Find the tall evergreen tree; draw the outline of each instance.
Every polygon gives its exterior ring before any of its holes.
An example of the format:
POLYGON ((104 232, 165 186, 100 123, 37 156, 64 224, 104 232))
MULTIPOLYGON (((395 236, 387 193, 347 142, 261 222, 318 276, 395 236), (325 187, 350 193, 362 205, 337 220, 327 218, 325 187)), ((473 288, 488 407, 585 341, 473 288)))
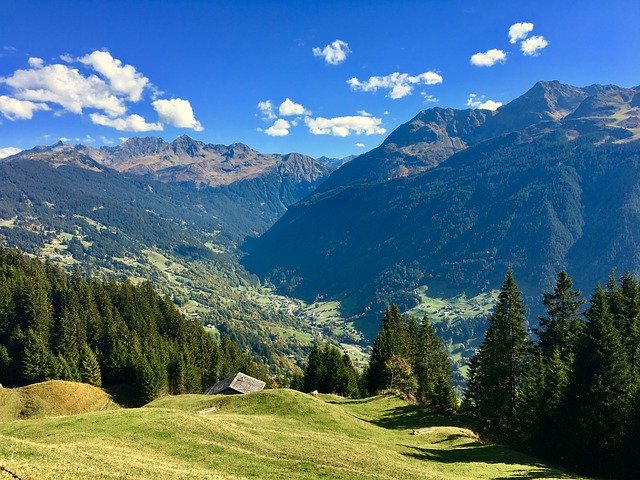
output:
POLYGON ((575 364, 566 399, 568 412, 570 412, 570 430, 572 434, 569 455, 576 464, 591 467, 602 473, 615 464, 614 456, 622 444, 634 393, 632 378, 625 349, 608 304, 607 294, 599 285, 593 294, 590 305, 585 314, 587 320, 583 334, 577 348, 575 364))
POLYGON ((573 288, 572 280, 566 271, 562 271, 558 274, 555 288, 553 293, 544 293, 543 302, 547 310, 547 316, 540 318, 540 327, 538 331, 540 349, 547 358, 557 349, 563 361, 569 362, 573 354, 576 342, 579 336, 582 326, 581 314, 580 310, 585 301, 581 299, 581 292, 573 288))
POLYGON ((380 329, 372 349, 367 372, 367 383, 368 391, 373 394, 390 386, 391 375, 386 363, 393 355, 403 355, 407 353, 407 341, 405 327, 400 311, 396 304, 386 308, 385 314, 380 325, 380 329))
POLYGON ((468 403, 477 416, 487 422, 492 429, 505 434, 511 432, 515 425, 515 412, 516 402, 526 370, 526 361, 529 348, 525 323, 525 311, 521 296, 511 270, 509 270, 499 296, 495 311, 489 318, 487 331, 483 343, 471 364, 470 377, 466 394, 468 403))
POLYGON ((80 356, 80 375, 82 382, 90 384, 98 387, 102 385, 102 378, 100 368, 97 357, 94 351, 90 348, 88 344, 84 343, 82 346, 80 356))
POLYGON ((29 329, 25 336, 22 357, 22 377, 26 383, 33 383, 51 379, 54 372, 53 356, 45 340, 35 330, 29 329))

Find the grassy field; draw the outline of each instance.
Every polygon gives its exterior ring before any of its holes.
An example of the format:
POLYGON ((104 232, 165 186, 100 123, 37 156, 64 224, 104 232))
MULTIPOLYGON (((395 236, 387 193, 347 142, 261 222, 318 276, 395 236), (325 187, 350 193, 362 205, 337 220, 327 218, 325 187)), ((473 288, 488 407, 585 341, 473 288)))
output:
POLYGON ((429 318, 431 322, 435 323, 447 320, 466 319, 472 318, 481 315, 487 315, 492 312, 498 297, 499 291, 495 290, 479 294, 473 297, 467 298, 464 293, 451 298, 433 297, 429 295, 427 286, 421 286, 415 290, 420 299, 419 304, 405 313, 421 318, 426 314, 429 318))
POLYGON ((276 479, 385 479, 576 478, 500 445, 485 444, 457 419, 432 415, 393 396, 376 397, 362 400, 347 400, 332 396, 317 398, 290 390, 273 390, 235 397, 194 395, 161 398, 142 408, 104 411, 64 417, 16 421, 0 424, 0 464, 26 479, 68 478, 135 479, 169 478, 176 479, 244 479, 253 478, 276 479))

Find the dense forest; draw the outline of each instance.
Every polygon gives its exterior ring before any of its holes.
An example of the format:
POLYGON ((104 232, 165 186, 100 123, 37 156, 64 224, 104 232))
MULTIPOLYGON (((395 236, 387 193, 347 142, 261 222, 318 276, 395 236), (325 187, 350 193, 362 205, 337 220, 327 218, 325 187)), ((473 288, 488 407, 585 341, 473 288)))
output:
POLYGON ((640 281, 631 274, 625 274, 619 281, 612 275, 606 288, 597 285, 588 307, 583 311, 584 302, 566 272, 559 273, 554 291, 543 296, 548 315, 540 319, 540 326, 535 332, 536 342, 529 338, 524 305, 512 272, 508 271, 494 314, 490 318, 484 341, 471 363, 469 380, 463 405, 464 409, 482 420, 493 434, 526 450, 588 473, 616 477, 638 478, 637 449, 640 443, 640 281))
POLYGON ((126 280, 121 283, 111 280, 83 278, 78 272, 67 274, 54 265, 26 256, 19 252, 0 248, 0 384, 18 386, 49 379, 77 380, 105 387, 125 387, 133 404, 144 403, 164 393, 199 393, 216 381, 240 370, 248 374, 268 381, 266 367, 257 363, 225 334, 219 339, 200 324, 181 315, 169 298, 159 296, 148 282, 136 286, 126 280))

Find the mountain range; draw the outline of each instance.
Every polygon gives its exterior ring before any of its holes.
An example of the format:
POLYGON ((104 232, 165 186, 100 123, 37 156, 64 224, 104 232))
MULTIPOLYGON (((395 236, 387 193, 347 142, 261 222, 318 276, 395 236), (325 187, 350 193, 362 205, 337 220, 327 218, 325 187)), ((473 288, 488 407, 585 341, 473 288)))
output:
POLYGON ((243 260, 248 269, 274 282, 283 292, 308 299, 318 295, 342 300, 347 315, 370 310, 378 313, 385 304, 398 301, 407 309, 417 303, 416 287, 426 285, 437 295, 450 296, 464 291, 469 295, 499 287, 506 270, 511 266, 533 306, 543 290, 550 288, 556 273, 565 267, 584 290, 606 279, 612 268, 640 272, 640 87, 624 88, 611 85, 594 85, 581 88, 554 82, 537 82, 527 93, 494 111, 433 108, 423 111, 391 133, 381 146, 356 158, 333 173, 314 193, 292 206, 276 224, 245 248, 250 254, 243 260))

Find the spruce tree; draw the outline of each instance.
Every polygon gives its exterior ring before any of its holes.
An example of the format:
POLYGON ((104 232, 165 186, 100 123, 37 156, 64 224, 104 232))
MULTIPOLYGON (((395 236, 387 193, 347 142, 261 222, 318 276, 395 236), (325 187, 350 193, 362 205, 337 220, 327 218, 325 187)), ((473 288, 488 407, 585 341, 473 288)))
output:
POLYGON ((81 381, 98 387, 102 385, 102 380, 100 368, 96 354, 85 342, 81 347, 80 362, 80 373, 81 381))
POLYGON ((396 304, 386 308, 385 314, 381 322, 379 332, 373 346, 369 362, 369 367, 367 371, 367 388, 369 392, 373 394, 390 386, 391 374, 385 363, 394 355, 402 355, 407 353, 407 341, 404 322, 401 314, 396 304))
POLYGON ((418 402, 428 405, 434 409, 443 412, 450 412, 456 409, 456 397, 453 384, 451 364, 443 344, 436 334, 426 315, 425 315, 419 327, 415 340, 416 348, 413 355, 413 368, 418 382, 417 393, 418 402))
POLYGON ((609 308, 607 294, 599 285, 593 294, 590 305, 585 314, 587 322, 576 352, 575 364, 566 399, 566 411, 570 413, 569 427, 572 434, 569 455, 576 464, 590 467, 599 472, 604 472, 615 464, 614 456, 622 444, 634 393, 632 383, 632 377, 624 345, 609 308))
POLYGON ((22 378, 26 384, 44 381, 50 379, 54 373, 53 356, 48 346, 42 337, 36 331, 29 329, 26 334, 25 338, 21 364, 22 370, 22 378))
POLYGON ((495 311, 489 318, 485 338, 471 365, 467 394, 467 402, 477 416, 487 422, 490 427, 498 432, 509 434, 515 426, 515 410, 517 398, 526 369, 526 361, 529 348, 525 323, 525 311, 521 296, 511 270, 509 270, 499 296, 495 311))
POLYGON ((543 302, 547 310, 547 316, 540 318, 540 326, 538 333, 540 347, 544 355, 549 358, 556 348, 564 362, 570 363, 576 343, 582 327, 581 308, 584 303, 579 290, 573 289, 572 281, 566 271, 562 271, 558 274, 555 288, 553 293, 544 293, 543 302))

